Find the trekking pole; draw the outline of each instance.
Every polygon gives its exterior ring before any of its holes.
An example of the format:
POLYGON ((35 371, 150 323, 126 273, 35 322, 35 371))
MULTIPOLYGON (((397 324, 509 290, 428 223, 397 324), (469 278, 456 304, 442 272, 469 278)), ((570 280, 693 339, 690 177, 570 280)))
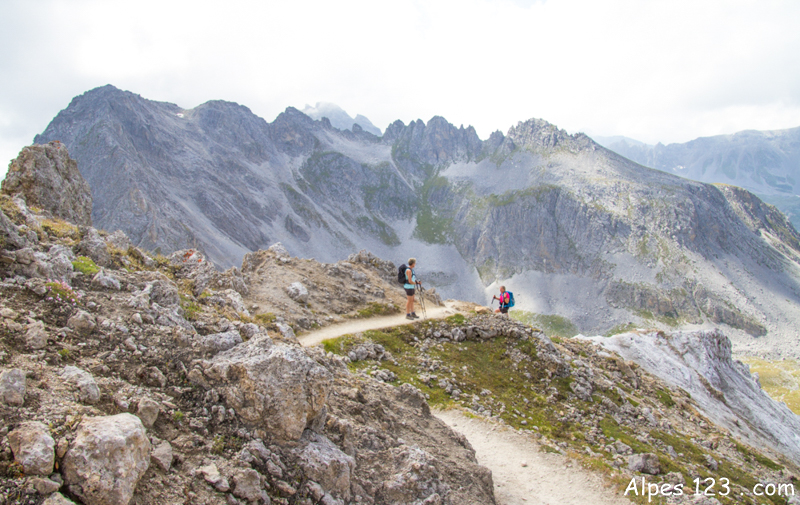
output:
POLYGON ((424 289, 421 284, 417 285, 419 295, 420 303, 421 308, 423 313, 423 318, 427 320, 426 305, 425 307, 424 294, 424 289))

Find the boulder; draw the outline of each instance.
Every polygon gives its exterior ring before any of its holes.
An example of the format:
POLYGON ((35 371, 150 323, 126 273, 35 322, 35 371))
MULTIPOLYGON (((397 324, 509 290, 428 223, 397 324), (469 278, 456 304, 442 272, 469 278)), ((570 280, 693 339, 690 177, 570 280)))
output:
POLYGON ((209 465, 202 466, 197 469, 197 473, 203 476, 204 480, 213 486, 217 491, 226 492, 230 490, 230 487, 227 479, 221 475, 217 467, 214 463, 207 464, 209 465))
POLYGON ((273 252, 276 256, 281 257, 290 257, 291 255, 286 248, 281 242, 277 242, 269 247, 267 250, 273 252))
POLYGON ((23 406, 26 390, 26 377, 24 371, 17 369, 4 370, 0 375, 0 401, 8 405, 15 406, 23 406))
POLYGON ((232 348, 243 341, 239 332, 235 330, 231 330, 226 332, 207 335, 196 335, 195 340, 204 352, 215 354, 232 348))
POLYGON ((35 321, 28 325, 25 337, 27 347, 32 350, 37 350, 42 349, 47 346, 47 342, 48 336, 45 330, 44 322, 40 321, 35 321))
POLYGON ((9 444, 14 455, 15 462, 22 465, 24 473, 28 475, 50 475, 53 471, 55 459, 55 441, 50 435, 48 428, 43 423, 36 421, 23 423, 8 435, 9 444))
POLYGON ((43 495, 49 495, 59 490, 62 484, 51 480, 47 478, 35 478, 31 480, 31 483, 38 494, 43 495))
POLYGON ((631 471, 645 473, 653 475, 658 475, 661 471, 661 466, 657 456, 651 453, 644 453, 640 454, 635 454, 628 457, 628 469, 631 471))
POLYGON ((9 195, 18 194, 23 195, 28 205, 34 205, 43 209, 58 217, 78 225, 91 226, 92 198, 89 185, 79 172, 76 161, 70 158, 66 147, 60 142, 54 141, 44 145, 35 145, 23 148, 18 157, 12 161, 2 185, 2 192, 9 195))
POLYGON ((71 316, 67 322, 67 326, 72 329, 75 330, 84 335, 90 335, 97 325, 95 316, 83 310, 77 310, 75 314, 71 316))
POLYGON ((315 434, 314 440, 307 444, 298 455, 298 462, 306 477, 322 485, 322 487, 332 494, 348 500, 350 499, 350 484, 356 463, 354 458, 344 453, 324 436, 315 434))
POLYGON ((107 267, 112 264, 112 257, 108 250, 106 242, 96 229, 91 227, 86 229, 81 229, 82 233, 82 238, 76 249, 77 254, 91 258, 98 266, 107 267))
POLYGON ((79 390, 78 397, 82 403, 92 404, 97 402, 100 398, 100 391, 92 375, 85 371, 76 367, 68 365, 64 369, 60 376, 79 390))
POLYGON ((250 314, 246 307, 242 295, 238 292, 232 289, 225 289, 221 291, 215 292, 210 296, 205 299, 206 303, 211 303, 221 307, 226 307, 232 309, 235 313, 244 315, 250 318, 250 314))
POLYGON ((318 417, 326 415, 324 407, 329 395, 333 377, 330 372, 315 361, 301 348, 273 342, 268 336, 258 335, 250 340, 215 356, 206 366, 204 373, 210 384, 218 389, 225 399, 227 408, 233 408, 245 423, 271 431, 276 438, 284 440, 298 440, 306 428, 311 426, 318 417))
POLYGON ((259 473, 252 469, 237 470, 233 478, 235 486, 233 493, 236 497, 246 500, 252 503, 257 502, 262 499, 263 492, 261 482, 261 477, 259 473))
POLYGON ((75 439, 64 457, 62 467, 65 480, 71 492, 81 499, 86 505, 127 505, 130 501, 139 480, 149 467, 150 460, 151 444, 146 435, 144 427, 138 417, 125 413, 112 416, 86 418, 80 423, 75 439))
POLYGON ((121 282, 116 277, 105 272, 105 269, 101 268, 99 272, 93 277, 92 282, 95 285, 103 288, 108 289, 119 291, 121 288, 121 282))
POLYGON ((287 295, 293 300, 299 303, 307 303, 309 294, 307 289, 302 283, 298 282, 294 282, 285 288, 287 295))
POLYGON ((157 303, 163 307, 176 307, 180 303, 180 299, 178 289, 174 282, 167 280, 157 280, 150 283, 150 300, 155 303, 157 303))

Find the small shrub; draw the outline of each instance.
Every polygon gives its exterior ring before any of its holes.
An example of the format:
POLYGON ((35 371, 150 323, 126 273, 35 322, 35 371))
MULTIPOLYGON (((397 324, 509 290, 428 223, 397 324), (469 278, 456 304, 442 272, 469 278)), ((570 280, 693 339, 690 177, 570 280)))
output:
POLYGON ((185 414, 181 411, 179 410, 174 412, 172 417, 175 422, 180 423, 182 422, 185 416, 185 414))
POLYGON ((277 316, 273 313, 270 312, 258 314, 254 316, 255 321, 263 326, 269 325, 275 322, 277 316))
POLYGON ((54 302, 58 304, 67 304, 76 306, 80 300, 81 295, 73 290, 73 288, 63 281, 53 281, 48 279, 48 281, 45 285, 47 290, 45 297, 46 300, 54 302))
POLYGON ((41 228, 49 234, 59 238, 69 238, 77 241, 80 237, 77 226, 61 220, 45 219, 41 223, 41 228))
POLYGON ((84 256, 79 256, 76 260, 72 262, 73 268, 77 271, 83 274, 88 275, 93 275, 99 272, 99 268, 91 258, 84 256))
POLYGON ((370 302, 366 308, 357 311, 357 315, 354 317, 361 318, 369 318, 378 316, 398 314, 399 310, 395 305, 386 305, 375 302, 370 302))
POLYGON ((215 454, 220 455, 224 452, 225 446, 225 438, 222 434, 217 434, 214 438, 211 449, 211 452, 215 454))

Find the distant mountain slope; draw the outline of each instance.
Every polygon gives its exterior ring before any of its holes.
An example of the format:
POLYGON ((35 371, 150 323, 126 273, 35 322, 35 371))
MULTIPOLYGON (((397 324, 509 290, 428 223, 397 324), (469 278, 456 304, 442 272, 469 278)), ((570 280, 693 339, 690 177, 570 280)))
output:
POLYGON ((426 282, 439 286, 444 295, 487 302, 500 282, 516 293, 519 308, 541 313, 566 315, 584 332, 601 332, 628 321, 643 325, 723 324, 739 330, 740 342, 770 346, 787 343, 800 312, 800 236, 781 214, 743 190, 694 182, 641 166, 602 147, 583 134, 570 135, 543 120, 531 119, 481 141, 473 128, 456 128, 441 117, 389 125, 382 136, 334 128, 326 118, 318 122, 290 107, 270 124, 239 105, 216 100, 188 110, 106 86, 78 96, 35 141, 63 140, 93 190, 95 226, 110 229, 122 228, 139 246, 168 251, 190 246, 202 248, 218 265, 237 265, 245 253, 281 240, 293 254, 331 262, 363 247, 399 262, 416 255, 426 282), (770 338, 754 341, 750 335, 766 335, 770 338))
POLYGON ((764 200, 776 206, 789 216, 796 227, 800 226, 800 203, 795 195, 800 195, 800 127, 791 129, 770 131, 744 131, 729 135, 699 138, 686 143, 648 145, 626 137, 597 137, 596 140, 606 147, 640 164, 677 174, 695 180, 712 183, 724 183, 739 186, 757 194, 764 200))
POLYGON ((327 117, 335 128, 342 130, 354 130, 355 125, 372 134, 378 136, 382 134, 380 128, 374 126, 368 118, 358 113, 355 118, 350 117, 345 111, 335 104, 323 102, 317 102, 315 106, 306 105, 302 112, 315 120, 320 120, 324 117, 327 117))

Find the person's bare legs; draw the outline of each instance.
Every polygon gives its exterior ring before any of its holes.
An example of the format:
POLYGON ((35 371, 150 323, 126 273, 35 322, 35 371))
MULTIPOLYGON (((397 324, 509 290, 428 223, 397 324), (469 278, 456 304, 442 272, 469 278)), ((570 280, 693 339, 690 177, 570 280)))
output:
POLYGON ((414 296, 412 295, 407 295, 406 312, 406 314, 410 314, 415 311, 414 310, 414 296))

